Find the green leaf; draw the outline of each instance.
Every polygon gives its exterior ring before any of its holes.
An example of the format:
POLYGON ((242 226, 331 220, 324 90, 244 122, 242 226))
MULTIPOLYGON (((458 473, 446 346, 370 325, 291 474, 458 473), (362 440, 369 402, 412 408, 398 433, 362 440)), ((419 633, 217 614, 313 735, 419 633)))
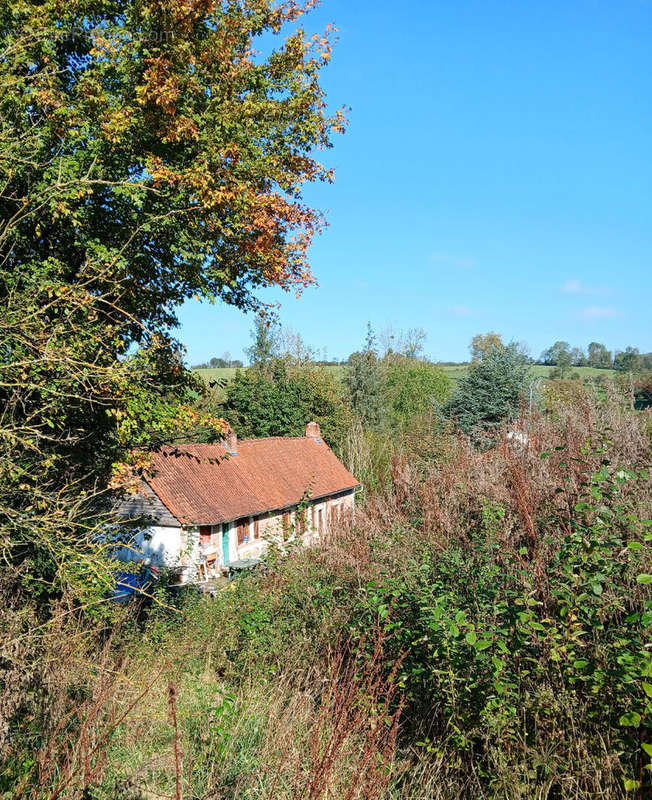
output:
POLYGON ((625 791, 632 791, 638 789, 640 786, 640 782, 632 779, 624 779, 624 787, 625 791))
POLYGON ((652 697, 652 684, 643 681, 642 686, 645 692, 648 697, 652 697))
POLYGON ((475 644, 477 640, 477 636, 475 632, 476 631, 471 630, 469 631, 468 631, 465 637, 466 642, 470 645, 474 645, 475 644))
POLYGON ((625 714, 620 717, 619 724, 624 726, 637 727, 641 720, 641 716, 636 712, 631 711, 625 714))
POLYGON ((650 574, 642 573, 638 575, 636 580, 640 584, 648 584, 652 583, 652 575, 650 574))
POLYGON ((647 755, 652 756, 652 744, 644 743, 642 743, 642 747, 644 751, 647 755))
POLYGON ((476 643, 475 647, 477 651, 482 651, 490 647, 492 643, 490 640, 481 640, 476 643))

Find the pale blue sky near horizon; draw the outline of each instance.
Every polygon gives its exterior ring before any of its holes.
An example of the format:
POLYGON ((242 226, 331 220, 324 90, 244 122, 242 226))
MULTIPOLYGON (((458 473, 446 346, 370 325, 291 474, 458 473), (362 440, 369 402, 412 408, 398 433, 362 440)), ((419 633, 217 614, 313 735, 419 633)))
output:
MULTIPOLYGON (((335 184, 309 187, 304 198, 326 212, 329 225, 313 246, 309 256, 319 286, 307 289, 300 299, 276 290, 263 294, 265 301, 281 301, 280 320, 331 358, 344 358, 363 343, 368 320, 376 329, 424 327, 428 335, 425 351, 433 360, 467 360, 469 341, 476 332, 499 331, 506 340, 527 341, 534 356, 559 338, 584 347, 593 339, 618 350, 630 344, 651 352, 650 296, 652 291, 652 0, 577 0, 515 3, 504 0, 414 1, 327 0, 303 21, 308 31, 321 31, 328 21, 337 24, 340 37, 322 80, 330 107, 350 106, 350 126, 320 158, 335 169, 335 184)), ((228 351, 233 358, 243 358, 253 320, 235 309, 191 301, 181 309, 178 337, 187 348, 187 363, 198 363, 228 351)))

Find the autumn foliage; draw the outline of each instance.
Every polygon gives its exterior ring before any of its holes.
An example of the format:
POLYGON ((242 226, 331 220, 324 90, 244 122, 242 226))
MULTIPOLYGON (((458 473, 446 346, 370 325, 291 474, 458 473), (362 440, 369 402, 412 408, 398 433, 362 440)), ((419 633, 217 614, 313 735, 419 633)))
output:
POLYGON ((261 308, 258 290, 271 286, 298 291, 314 280, 307 259, 308 245, 324 223, 321 214, 301 201, 305 183, 332 180, 332 173, 314 157, 345 124, 342 112, 328 113, 318 74, 329 58, 333 30, 312 37, 297 24, 313 3, 128 0, 17 1, 0 7, 0 399, 4 411, 0 421, 0 547, 17 569, 47 575, 46 586, 65 568, 60 542, 69 541, 72 555, 94 537, 89 512, 112 474, 118 480, 138 458, 132 451, 183 437, 185 429, 204 428, 204 438, 222 434, 222 421, 193 412, 190 401, 199 388, 183 368, 180 347, 171 334, 178 305, 190 297, 224 301, 244 309, 261 308))

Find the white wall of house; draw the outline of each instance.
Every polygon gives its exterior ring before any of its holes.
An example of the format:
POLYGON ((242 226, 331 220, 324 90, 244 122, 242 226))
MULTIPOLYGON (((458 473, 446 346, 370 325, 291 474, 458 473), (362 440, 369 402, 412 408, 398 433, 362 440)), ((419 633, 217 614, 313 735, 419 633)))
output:
POLYGON ((148 560, 153 566, 160 568, 176 566, 180 563, 182 550, 183 529, 179 527, 153 526, 136 535, 131 545, 120 547, 116 555, 120 560, 142 562, 148 560))
POLYGON ((223 526, 228 530, 228 562, 262 557, 269 546, 269 541, 275 541, 282 545, 287 538, 284 528, 289 525, 293 538, 298 536, 305 545, 313 544, 328 533, 329 527, 354 511, 354 491, 334 497, 324 498, 309 505, 305 510, 306 528, 302 535, 298 530, 298 513, 296 508, 248 518, 246 530, 246 541, 238 543, 238 520, 211 526, 210 540, 200 543, 199 529, 195 527, 186 528, 163 526, 153 526, 137 535, 131 547, 120 547, 117 556, 120 560, 141 562, 147 561, 157 568, 181 568, 181 582, 218 576, 224 564, 222 537, 223 526))
POLYGON ((121 561, 147 563, 158 569, 171 568, 181 568, 181 582, 186 582, 194 579, 200 559, 200 550, 198 542, 198 534, 195 528, 188 529, 168 526, 151 526, 136 535, 131 545, 118 548, 115 556, 121 561))

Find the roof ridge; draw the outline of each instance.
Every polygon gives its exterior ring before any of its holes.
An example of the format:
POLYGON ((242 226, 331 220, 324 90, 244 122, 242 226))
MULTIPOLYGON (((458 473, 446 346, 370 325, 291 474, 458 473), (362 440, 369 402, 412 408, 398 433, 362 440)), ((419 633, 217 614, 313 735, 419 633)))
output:
MULTIPOLYGON (((288 436, 276 435, 278 436, 258 437, 243 439, 238 438, 238 444, 244 443, 268 441, 281 441, 316 440, 312 436, 288 436)), ((179 444, 163 444, 160 449, 182 450, 183 448, 200 447, 219 447, 225 450, 225 445, 221 440, 214 442, 194 442, 179 444)), ((319 441, 324 441, 323 438, 319 441)))
POLYGON ((302 436, 282 436, 278 436, 260 437, 251 438, 247 439, 238 439, 239 442, 249 442, 268 441, 279 440, 283 441, 305 439, 311 439, 314 437, 302 436))

